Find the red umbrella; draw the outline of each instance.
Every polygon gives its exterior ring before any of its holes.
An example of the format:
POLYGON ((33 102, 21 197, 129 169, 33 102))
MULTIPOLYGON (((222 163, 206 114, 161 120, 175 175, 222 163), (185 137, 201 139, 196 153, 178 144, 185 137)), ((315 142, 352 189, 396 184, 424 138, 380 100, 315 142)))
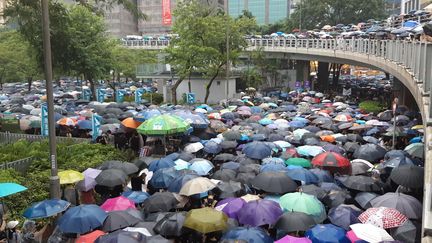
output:
POLYGON ((351 164, 349 160, 340 154, 335 152, 326 152, 319 154, 313 158, 311 162, 313 166, 322 168, 328 170, 333 173, 338 172, 342 174, 350 174, 351 172, 351 164))
POLYGON ((361 214, 358 218, 362 223, 367 224, 371 224, 384 229, 398 227, 405 223, 409 219, 397 210, 392 208, 382 207, 377 208, 370 208, 361 214))

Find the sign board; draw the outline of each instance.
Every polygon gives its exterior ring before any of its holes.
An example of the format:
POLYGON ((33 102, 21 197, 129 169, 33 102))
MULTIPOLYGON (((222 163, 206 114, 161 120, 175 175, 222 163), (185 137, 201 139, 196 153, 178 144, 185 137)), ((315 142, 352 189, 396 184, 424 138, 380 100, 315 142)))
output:
POLYGON ((48 122, 48 108, 46 103, 43 103, 41 107, 41 134, 43 137, 47 137, 49 135, 48 122))
POLYGON ((82 89, 82 94, 81 96, 83 100, 85 100, 90 101, 91 97, 91 90, 89 89, 82 89))
POLYGON ((295 84, 295 88, 298 89, 302 87, 302 85, 300 81, 296 81, 295 84))
POLYGON ((343 88, 343 93, 342 91, 343 95, 344 96, 349 96, 353 93, 352 92, 351 88, 343 88))
POLYGON ((135 103, 140 104, 142 99, 142 96, 144 92, 143 89, 137 89, 135 92, 135 103))
POLYGON ((98 115, 93 113, 92 116, 92 140, 97 140, 95 139, 99 136, 99 132, 101 124, 101 117, 98 115))
POLYGON ((124 100, 124 95, 125 91, 123 90, 116 90, 116 102, 118 103, 122 103, 124 100))
POLYGON ((104 102, 106 91, 102 89, 97 89, 97 101, 100 102, 104 102))
POLYGON ((306 80, 305 82, 304 80, 304 87, 305 89, 309 89, 310 87, 310 81, 306 80))
POLYGON ((193 93, 187 93, 187 102, 188 104, 192 104, 195 103, 195 94, 193 93))
POLYGON ((162 0, 162 24, 166 26, 170 26, 172 23, 172 17, 170 5, 171 5, 171 1, 169 0, 162 0))

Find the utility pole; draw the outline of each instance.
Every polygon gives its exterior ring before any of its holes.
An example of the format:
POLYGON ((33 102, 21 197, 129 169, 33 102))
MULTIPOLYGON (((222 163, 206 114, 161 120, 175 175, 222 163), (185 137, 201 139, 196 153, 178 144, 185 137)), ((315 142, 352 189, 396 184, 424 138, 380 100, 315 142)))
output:
POLYGON ((52 62, 51 49, 50 36, 49 13, 49 5, 48 0, 41 0, 42 12, 43 42, 45 67, 46 91, 47 100, 48 116, 48 130, 49 136, 50 158, 49 160, 51 164, 50 189, 50 198, 60 198, 60 181, 58 175, 56 145, 55 123, 54 116, 54 101, 53 94, 52 75, 53 77, 52 68, 52 62))
POLYGON ((230 0, 226 0, 227 2, 227 7, 226 12, 227 18, 226 35, 226 49, 227 54, 226 59, 226 94, 227 100, 229 97, 229 47, 230 49, 229 40, 229 26, 230 22, 229 9, 229 5, 228 1, 230 0))

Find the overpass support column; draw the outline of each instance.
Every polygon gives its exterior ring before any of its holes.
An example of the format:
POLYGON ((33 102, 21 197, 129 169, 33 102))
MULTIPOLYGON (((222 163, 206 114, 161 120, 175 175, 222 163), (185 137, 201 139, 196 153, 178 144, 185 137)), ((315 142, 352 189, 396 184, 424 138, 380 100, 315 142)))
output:
POLYGON ((325 62, 319 62, 318 65, 317 82, 316 89, 322 91, 326 91, 329 87, 329 63, 325 62))
POLYGON ((310 69, 309 61, 297 60, 296 61, 295 67, 296 71, 296 81, 304 81, 309 79, 310 69))

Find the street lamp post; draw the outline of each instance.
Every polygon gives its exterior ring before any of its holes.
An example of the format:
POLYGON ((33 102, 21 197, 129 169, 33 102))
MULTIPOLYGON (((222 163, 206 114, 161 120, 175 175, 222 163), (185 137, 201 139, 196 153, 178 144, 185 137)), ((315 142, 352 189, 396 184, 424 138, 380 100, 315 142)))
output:
POLYGON ((43 41, 44 54, 46 87, 46 91, 48 114, 48 130, 49 136, 50 158, 51 169, 50 184, 50 194, 51 198, 60 198, 60 183, 58 175, 57 163, 56 142, 55 126, 54 113, 53 93, 52 76, 52 66, 51 47, 50 38, 49 15, 49 9, 48 0, 41 0, 42 13, 43 41))

